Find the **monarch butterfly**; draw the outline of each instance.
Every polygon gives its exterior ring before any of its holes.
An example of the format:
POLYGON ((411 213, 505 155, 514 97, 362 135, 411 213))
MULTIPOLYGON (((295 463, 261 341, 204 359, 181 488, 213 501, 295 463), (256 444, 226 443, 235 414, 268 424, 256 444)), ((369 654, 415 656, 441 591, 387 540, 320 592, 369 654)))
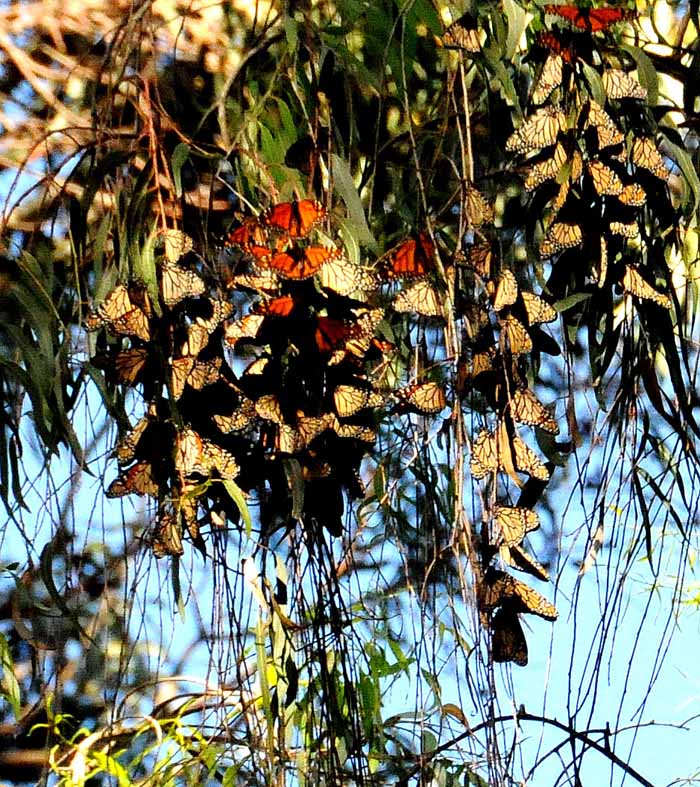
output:
POLYGON ((272 251, 265 247, 253 246, 249 249, 254 258, 254 264, 261 269, 271 269, 285 279, 300 280, 306 279, 316 274, 325 263, 342 258, 342 251, 336 248, 321 246, 310 246, 303 248, 294 245, 283 251, 272 251))
POLYGON ((509 314, 506 318, 500 321, 501 337, 501 343, 506 344, 512 355, 518 355, 531 352, 533 348, 532 340, 527 330, 521 322, 509 314))
POLYGON ((455 262, 464 262, 464 264, 484 279, 490 278, 490 273, 492 257, 492 252, 491 243, 487 241, 479 241, 469 247, 465 255, 460 255, 459 260, 455 254, 455 262))
POLYGON ((460 49, 470 53, 476 53, 480 51, 481 46, 478 28, 476 18, 469 13, 465 13, 458 19, 453 22, 446 30, 442 38, 443 47, 460 49))
POLYGON ((212 470, 217 469, 224 478, 234 478, 238 473, 238 466, 232 455, 225 451, 219 446, 203 438, 190 427, 186 427, 177 434, 175 449, 175 467, 182 476, 198 475, 209 476, 212 470))
POLYGON ((243 219, 241 225, 230 232, 224 242, 224 247, 238 246, 245 249, 252 245, 257 245, 261 246, 267 244, 267 232, 257 218, 248 217, 243 219))
POLYGON ((624 141, 624 137, 611 117, 593 100, 589 100, 588 104, 582 108, 582 114, 587 112, 585 127, 594 127, 597 133, 599 148, 604 148, 622 144, 624 141))
POLYGON ((344 348, 349 340, 358 334, 359 330, 357 325, 352 320, 333 318, 322 315, 317 318, 317 326, 315 332, 315 338, 316 344, 320 352, 325 353, 330 353, 342 347, 344 348))
POLYGON ((532 94, 532 103, 536 105, 542 104, 550 95, 554 90, 562 84, 563 78, 563 59, 561 55, 554 52, 550 52, 542 68, 532 94))
POLYGON ((560 56, 567 64, 572 65, 577 58, 577 54, 572 34, 561 31, 557 34, 550 31, 540 31, 537 36, 537 44, 541 49, 560 56))
MULTIPOLYGON (((129 336, 135 336, 145 341, 150 341, 150 327, 147 314, 138 306, 133 303, 128 289, 123 285, 119 284, 113 289, 96 310, 87 319, 86 326, 89 331, 95 330, 107 323, 114 333, 129 336)), ((147 307, 147 295, 143 303, 147 307)))
POLYGON ((159 492, 159 487, 153 476, 152 465, 148 462, 142 460, 118 476, 110 485, 106 493, 109 498, 120 497, 129 494, 145 495, 157 497, 159 492))
POLYGON ((528 322, 530 326, 542 323, 549 323, 556 319, 557 314, 553 307, 540 297, 530 292, 522 291, 521 294, 528 322))
POLYGON ((551 157, 545 159, 534 164, 529 170, 525 181, 524 186, 527 191, 532 191, 548 180, 555 179, 566 162, 566 153, 563 145, 558 142, 551 157))
POLYGON ((499 550, 500 557, 506 564, 516 569, 527 573, 543 581, 549 581, 549 574, 545 567, 543 566, 520 545, 513 545, 511 546, 502 546, 499 550))
POLYGON ((632 161, 636 166, 647 170, 660 179, 666 180, 670 177, 670 173, 664 164, 663 159, 651 137, 637 137, 633 143, 631 154, 632 161))
POLYGON ((439 293, 428 280, 420 280, 397 294, 392 301, 392 306, 398 313, 414 313, 426 317, 444 317, 444 310, 439 293))
POLYGON ((623 190, 623 184, 618 175, 609 167, 598 159, 592 159, 587 164, 587 170, 596 191, 600 196, 617 196, 621 194, 623 190))
POLYGON ((426 382, 424 383, 416 383, 397 390, 395 392, 396 397, 405 404, 413 408, 423 415, 436 414, 442 411, 446 405, 446 399, 444 391, 441 386, 434 382, 426 382))
POLYGON ((426 233, 420 233, 417 239, 411 238, 406 239, 390 253, 384 265, 384 273, 389 279, 400 278, 415 279, 424 277, 433 269, 435 249, 434 245, 426 233))
POLYGON ((473 478, 479 480, 489 475, 494 473, 499 469, 498 450, 497 440, 495 434, 490 432, 486 429, 481 429, 472 445, 472 454, 470 462, 470 470, 473 478))
POLYGON ((337 418, 333 417, 329 423, 329 427, 336 433, 338 437, 345 439, 354 439, 361 442, 374 443, 378 434, 373 428, 356 424, 341 423, 337 418))
POLYGON ((184 299, 203 294, 206 289, 205 283, 194 271, 185 269, 176 264, 165 262, 161 267, 161 291, 163 300, 168 307, 172 307, 184 299))
POLYGON ((218 471, 222 478, 233 480, 238 474, 239 468, 233 456, 219 446, 204 439, 191 428, 187 427, 177 434, 175 449, 175 467, 182 476, 200 475, 208 476, 214 469, 218 471))
POLYGON ((264 315, 275 317, 288 317, 299 303, 298 299, 290 295, 282 295, 259 305, 259 312, 264 315))
POLYGON ((206 327, 197 323, 194 323, 187 327, 187 337, 180 349, 180 356, 188 356, 197 357, 208 344, 210 339, 210 334, 206 327))
POLYGON ((570 191, 571 184, 576 182, 580 179, 583 169, 583 163, 581 155, 578 151, 574 151, 571 158, 565 166, 566 171, 564 180, 561 182, 559 190, 555 198, 551 203, 552 209, 552 214, 558 213, 565 203, 570 191))
POLYGON ((233 311, 233 306, 230 302, 222 300, 206 299, 206 302, 211 310, 211 316, 206 318, 199 316, 196 317, 193 324, 204 330, 209 334, 213 333, 222 322, 230 317, 233 311))
POLYGON ((255 402, 255 410, 259 417, 263 419, 279 425, 284 423, 284 419, 280 404, 276 395, 272 394, 267 394, 258 398, 255 402))
POLYGON ((384 314, 382 309, 369 309, 357 314, 356 320, 331 318, 323 315, 318 317, 315 338, 318 349, 323 353, 335 353, 328 365, 334 365, 338 363, 349 353, 361 359, 367 352, 372 342, 374 331, 384 314))
POLYGON ((628 223, 617 221, 611 221, 609 225, 610 232, 615 235, 619 235, 629 239, 635 238, 639 233, 639 227, 636 221, 628 222, 628 223))
POLYGON ((514 304, 516 302, 518 294, 518 286, 516 278, 512 271, 508 269, 504 269, 499 277, 495 292, 493 299, 493 307, 496 312, 500 312, 503 309, 514 304))
POLYGON ((668 296, 657 291, 650 284, 646 282, 637 269, 630 265, 626 265, 622 280, 622 284, 624 291, 638 298, 650 300, 663 308, 671 310, 672 306, 672 302, 668 296))
POLYGON ((278 425, 275 433, 274 444, 274 450, 280 453, 292 455, 297 453, 303 449, 303 442, 297 429, 289 424, 282 423, 278 425))
POLYGON ((256 413, 254 402, 247 398, 243 397, 234 411, 229 415, 224 415, 216 414, 211 417, 213 421, 222 433, 226 434, 244 430, 250 425, 255 417, 256 413))
POLYGON ((515 466, 518 471, 523 472, 541 481, 548 481, 550 476, 548 469, 540 460, 532 449, 516 434, 513 436, 511 444, 515 460, 515 466))
POLYGON ((379 284, 379 278, 371 268, 354 264, 344 259, 331 259, 321 267, 319 274, 320 286, 344 296, 360 291, 365 292, 376 289, 379 284))
POLYGON ((563 250, 580 245, 583 240, 583 235, 580 225, 566 222, 554 222, 549 228, 545 236, 544 240, 540 243, 539 252, 541 258, 546 259, 563 250))
POLYGON ((248 338, 255 338, 265 320, 265 315, 261 314, 249 314, 239 320, 227 323, 224 329, 224 338, 228 345, 234 346, 240 339, 248 338))
POLYGON ((510 412, 513 420, 519 423, 535 426, 556 436, 559 432, 559 427, 557 421, 529 389, 519 389, 514 392, 510 404, 510 412))
MULTIPOLYGON (((320 416, 306 416, 301 412, 297 412, 297 419, 296 428, 298 432, 302 447, 306 447, 317 437, 332 425, 334 417, 331 413, 324 414, 320 416)), ((371 407, 377 405, 367 405, 371 407)))
POLYGON ((522 542, 527 533, 539 528, 540 524, 539 518, 536 512, 526 508, 495 505, 493 511, 493 518, 500 531, 501 537, 499 541, 509 547, 518 545, 522 542))
POLYGON ((526 666, 528 662, 528 652, 526 639, 521 625, 519 621, 517 613, 506 606, 496 610, 490 622, 491 636, 491 651, 494 662, 501 663, 512 662, 519 666, 526 666))
POLYGON ((120 464, 127 464, 134 460, 138 444, 147 428, 153 419, 151 415, 147 414, 139 420, 128 434, 118 442, 113 452, 120 464))
POLYGON ((168 229, 161 231, 160 236, 163 241, 163 251, 165 259, 168 263, 174 263, 191 251, 193 247, 193 239, 183 232, 177 229, 168 229))
POLYGON ((480 304, 469 302, 461 304, 461 311, 463 318, 463 327, 465 336, 465 340, 469 343, 473 343, 480 339, 493 341, 493 333, 491 329, 491 315, 488 309, 480 304))
POLYGON ((128 385, 134 385, 138 380, 148 361, 148 351, 144 348, 130 348, 119 352, 114 357, 113 364, 116 374, 117 380, 121 383, 128 385))
POLYGON ((625 185, 622 191, 618 196, 619 201, 627 206, 636 207, 640 207, 644 205, 646 201, 646 193, 642 186, 637 183, 630 183, 625 185))
POLYGON ((262 224, 284 233, 289 237, 294 239, 306 237, 315 225, 325 219, 327 215, 325 208, 317 200, 309 199, 280 203, 269 208, 261 217, 262 224))
POLYGON ((494 361, 496 356, 496 352, 495 348, 491 347, 486 350, 481 352, 475 352, 472 357, 471 372, 472 378, 475 378, 483 373, 494 371, 494 361))
POLYGON ((602 78, 603 86, 608 98, 613 100, 627 98, 643 100, 647 98, 647 91, 639 82, 635 77, 619 69, 612 68, 605 71, 602 78))
POLYGON ((226 283, 227 289, 240 288, 249 289, 259 293, 272 294, 278 291, 280 286, 279 276, 273 270, 264 270, 253 274, 240 274, 233 277, 226 283))
POLYGON ((218 381, 221 377, 220 370, 222 358, 216 357, 204 362, 199 362, 193 357, 188 356, 171 360, 171 388, 173 397, 176 401, 181 397, 186 384, 197 390, 201 389, 218 381))
POLYGON ((514 152, 521 155, 529 151, 543 148, 556 143, 559 131, 565 131, 567 126, 565 114, 561 110, 551 107, 547 107, 538 110, 525 121, 522 126, 512 133, 506 142, 506 151, 514 152))
POLYGON ((627 9, 610 7, 600 8, 582 8, 570 5, 547 4, 543 7, 545 13, 555 15, 572 23, 575 27, 588 32, 599 32, 605 30, 614 24, 636 17, 636 13, 627 9))
POLYGON ((352 385, 339 385, 335 388, 333 396, 335 408, 337 413, 340 417, 351 417, 363 409, 380 407, 383 403, 383 397, 377 392, 370 389, 362 388, 352 385))
POLYGON ((470 185, 467 185, 465 195, 465 203, 467 217, 469 226, 474 227, 478 227, 484 224, 492 223, 494 220, 494 215, 493 208, 482 194, 477 189, 470 185))
POLYGON ((211 463, 222 479, 227 480, 233 480, 240 474, 240 468, 234 456, 229 452, 214 443, 207 441, 207 451, 211 463))
POLYGON ((151 536, 150 545, 154 555, 157 558, 169 556, 178 557, 185 553, 182 542, 182 529, 178 519, 177 515, 171 512, 159 512, 155 527, 151 536))
POLYGON ((552 621, 558 619, 558 613, 555 607, 541 594, 526 584, 507 573, 497 570, 490 570, 481 585, 479 591, 479 599, 481 608, 485 611, 490 611, 498 607, 506 606, 517 612, 536 614, 544 619, 552 621))
POLYGON ((268 356, 261 356, 253 361, 243 370, 243 375, 254 376, 263 374, 264 371, 270 360, 268 356))

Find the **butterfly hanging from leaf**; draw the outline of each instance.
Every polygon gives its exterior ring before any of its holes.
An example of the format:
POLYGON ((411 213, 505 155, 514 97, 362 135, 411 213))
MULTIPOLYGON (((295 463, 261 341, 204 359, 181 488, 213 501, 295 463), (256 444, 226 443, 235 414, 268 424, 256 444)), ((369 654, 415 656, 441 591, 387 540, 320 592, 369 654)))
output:
POLYGON ((280 203, 273 206, 263 213, 260 220, 263 225, 273 230, 280 231, 292 239, 305 238, 315 226, 326 218, 327 212, 319 201, 311 199, 280 203))
POLYGON ((467 12, 451 24, 446 30, 442 38, 442 45, 446 48, 458 49, 470 53, 478 53, 481 49, 481 45, 478 27, 477 20, 473 15, 467 12))
POLYGON ((299 280, 307 279, 315 275, 327 262, 342 259, 342 252, 337 248, 322 246, 313 246, 301 247, 294 245, 282 251, 276 251, 267 247, 253 246, 249 247, 248 251, 252 256, 256 267, 263 270, 271 270, 286 279, 299 280))
POLYGON ((634 18, 636 13, 626 8, 614 7, 590 8, 568 5, 546 4, 544 8, 545 13, 557 16, 569 22, 576 28, 589 32, 598 32, 606 30, 616 23, 634 18))

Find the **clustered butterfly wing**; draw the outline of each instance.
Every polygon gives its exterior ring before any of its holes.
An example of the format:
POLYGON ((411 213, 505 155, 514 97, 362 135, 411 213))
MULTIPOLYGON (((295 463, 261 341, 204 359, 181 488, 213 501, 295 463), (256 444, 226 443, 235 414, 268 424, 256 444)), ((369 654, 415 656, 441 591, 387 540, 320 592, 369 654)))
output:
POLYGON ((614 7, 594 8, 569 5, 546 4, 543 8, 545 13, 555 15, 569 22, 576 27, 587 32, 598 32, 606 30, 614 24, 634 18, 636 13, 626 8, 614 7))

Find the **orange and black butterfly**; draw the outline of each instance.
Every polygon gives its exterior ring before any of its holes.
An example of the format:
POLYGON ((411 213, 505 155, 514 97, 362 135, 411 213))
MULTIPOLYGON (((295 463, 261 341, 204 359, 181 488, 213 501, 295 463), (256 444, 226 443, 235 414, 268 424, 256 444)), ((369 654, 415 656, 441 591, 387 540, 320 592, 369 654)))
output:
POLYGON ((403 404, 415 410, 421 414, 429 415, 441 412, 446 407, 446 399, 444 391, 440 385, 434 382, 426 382, 422 383, 416 383, 396 390, 395 395, 403 404))
POLYGON ((325 263, 342 258, 342 252, 336 248, 320 246, 310 246, 303 248, 292 246, 284 251, 273 251, 267 247, 251 246, 248 250, 254 259, 254 265, 263 270, 272 270, 284 278, 296 280, 301 280, 309 278, 317 273, 325 263))
POLYGON ((512 662, 519 666, 526 666, 528 662, 528 655, 527 644, 524 633, 516 612, 507 606, 498 609, 495 613, 490 624, 492 635, 491 643, 493 660, 500 663, 512 662))
POLYGON ((446 30, 442 38, 442 45, 446 48, 460 49, 472 53, 480 52, 481 46, 477 20, 473 15, 467 12, 451 24, 446 30))
POLYGON ((333 318, 322 315, 317 318, 317 327, 315 333, 315 341, 320 352, 325 353, 330 353, 344 346, 349 341, 358 335, 358 329, 355 323, 349 320, 333 318))
POLYGON ((202 278, 192 270, 184 268, 177 264, 166 262, 161 266, 161 289, 163 300, 168 307, 173 307, 184 299, 204 294, 206 286, 202 278))
POLYGON ((308 235, 312 228, 318 223, 324 220, 327 214, 325 209, 318 200, 304 199, 304 200, 280 203, 271 207, 262 215, 261 220, 263 225, 284 233, 291 238, 302 238, 308 235))
POLYGON ((122 473, 119 477, 112 482, 109 487, 106 494, 109 498, 120 497, 129 494, 145 495, 157 497, 159 492, 159 487, 153 476, 152 465, 146 461, 141 461, 122 473))
POLYGON ((628 9, 608 7, 602 8, 585 8, 569 5, 546 4, 544 8, 545 13, 555 15, 569 22, 579 29, 589 32, 599 32, 607 29, 612 25, 635 17, 636 13, 628 9))
POLYGON ((225 248, 233 246, 244 248, 253 245, 264 245, 267 241, 267 233, 264 227, 260 223, 258 219, 253 217, 247 217, 242 220, 242 223, 228 234, 223 244, 225 248))
POLYGON ((435 247, 427 234, 421 232, 417 238, 408 238, 401 243, 388 255, 383 268, 386 277, 391 280, 400 278, 411 279, 416 279, 424 277, 434 268, 434 261, 435 247))
POLYGON ((86 326, 89 331, 96 330, 104 325, 108 325, 115 334, 138 337, 144 341, 150 341, 150 326, 147 312, 150 311, 150 305, 146 296, 142 298, 143 308, 132 300, 132 293, 124 285, 119 284, 110 292, 94 313, 90 313, 86 321, 86 326))
POLYGON ((565 63, 573 65, 578 56, 571 32, 568 36, 561 32, 557 34, 551 31, 540 31, 537 36, 537 42, 538 46, 547 52, 560 56, 565 63))

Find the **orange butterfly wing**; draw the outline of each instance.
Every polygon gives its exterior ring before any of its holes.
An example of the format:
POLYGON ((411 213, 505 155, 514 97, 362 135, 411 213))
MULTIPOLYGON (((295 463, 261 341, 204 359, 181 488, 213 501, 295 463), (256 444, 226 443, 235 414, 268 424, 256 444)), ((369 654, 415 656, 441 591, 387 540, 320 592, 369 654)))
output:
POLYGON ((434 245, 426 234, 420 233, 418 239, 410 238, 404 241, 390 254, 386 266, 386 274, 389 279, 400 278, 415 279, 425 277, 433 267, 433 260, 435 249, 434 245))
POLYGON ((292 247, 285 251, 272 253, 269 249, 255 246, 249 249, 255 259, 255 264, 260 268, 273 270, 286 279, 301 280, 306 279, 316 274, 325 263, 339 258, 343 255, 338 249, 320 246, 311 246, 304 248, 292 247))
POLYGON ((327 214, 325 208, 316 200, 306 199, 298 201, 280 203, 271 207, 263 216, 262 220, 265 225, 284 232, 291 238, 302 238, 309 234, 314 225, 323 220, 327 214))

